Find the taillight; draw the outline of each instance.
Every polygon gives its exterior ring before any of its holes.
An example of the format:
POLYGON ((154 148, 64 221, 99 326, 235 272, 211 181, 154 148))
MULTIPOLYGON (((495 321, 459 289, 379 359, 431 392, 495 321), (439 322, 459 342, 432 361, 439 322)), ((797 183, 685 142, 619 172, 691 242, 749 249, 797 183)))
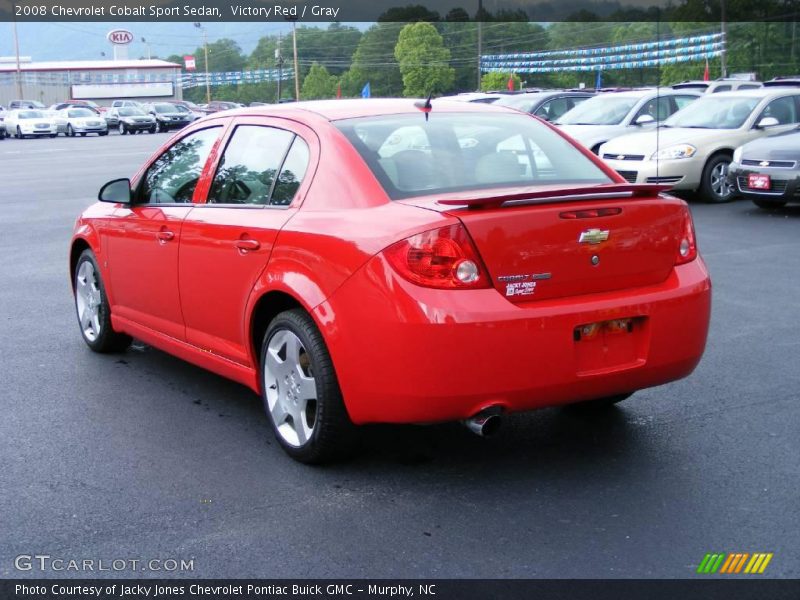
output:
POLYGON ((678 249, 675 265, 680 265, 690 262, 696 259, 698 255, 695 233, 693 222, 689 209, 685 207, 683 224, 678 249))
POLYGON ((451 289, 474 289, 490 287, 489 277, 465 228, 460 223, 414 235, 390 246, 382 253, 397 273, 411 282, 424 287, 451 289))

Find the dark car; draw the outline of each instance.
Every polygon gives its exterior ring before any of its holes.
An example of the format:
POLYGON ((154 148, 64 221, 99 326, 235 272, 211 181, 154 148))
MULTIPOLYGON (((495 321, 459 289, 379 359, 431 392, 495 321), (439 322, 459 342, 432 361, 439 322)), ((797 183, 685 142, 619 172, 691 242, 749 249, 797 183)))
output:
POLYGON ((9 104, 9 110, 22 109, 27 109, 34 110, 45 109, 45 105, 40 102, 32 100, 12 100, 9 104))
POLYGON ((761 208, 770 209, 779 208, 791 202, 800 204, 800 130, 759 139, 742 146, 735 151, 729 169, 729 177, 739 193, 748 198, 761 208))
POLYGON ((156 128, 158 132, 168 131, 172 129, 179 129, 187 125, 195 120, 193 113, 187 108, 183 106, 171 103, 163 102, 148 105, 146 109, 156 120, 156 128))
POLYGON ((585 92, 554 90, 534 92, 503 96, 493 103, 499 106, 505 106, 529 113, 548 121, 554 121, 585 100, 595 95, 591 92, 585 92))
POLYGON ((237 103, 233 102, 223 101, 212 101, 204 109, 206 113, 213 113, 228 110, 239 108, 241 105, 237 103))
POLYGON ((139 133, 145 131, 152 133, 156 133, 157 127, 155 118, 140 108, 124 106, 122 107, 109 109, 107 114, 118 122, 117 129, 121 135, 139 133))

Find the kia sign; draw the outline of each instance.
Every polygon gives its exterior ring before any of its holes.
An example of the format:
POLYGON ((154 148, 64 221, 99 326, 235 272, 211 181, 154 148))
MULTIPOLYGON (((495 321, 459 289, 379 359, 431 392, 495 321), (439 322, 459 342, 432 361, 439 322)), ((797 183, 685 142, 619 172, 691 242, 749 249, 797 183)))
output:
POLYGON ((130 44, 133 40, 133 35, 130 31, 122 29, 116 29, 108 32, 107 37, 108 41, 115 45, 125 45, 130 44))
POLYGON ((184 55, 185 66, 185 70, 188 71, 194 71, 196 68, 196 63, 195 58, 194 56, 186 55, 185 57, 184 55))

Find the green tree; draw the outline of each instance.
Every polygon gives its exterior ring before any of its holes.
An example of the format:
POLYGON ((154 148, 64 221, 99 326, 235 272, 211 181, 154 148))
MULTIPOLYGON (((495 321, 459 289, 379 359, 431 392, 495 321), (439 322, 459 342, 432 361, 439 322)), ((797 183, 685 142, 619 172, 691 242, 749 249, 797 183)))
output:
POLYGON ((521 80, 518 75, 506 72, 489 72, 484 74, 481 79, 481 91, 487 92, 492 91, 507 90, 509 77, 513 78, 515 89, 519 89, 521 80))
POLYGON ((338 81, 336 76, 330 74, 326 68, 318 63, 313 63, 308 74, 305 78, 302 85, 301 97, 305 100, 331 98, 336 95, 337 83, 338 81))
POLYGON ((401 94, 403 87, 402 77, 394 55, 399 33, 404 24, 392 22, 379 22, 372 26, 362 35, 353 57, 351 67, 343 81, 343 88, 348 96, 355 96, 368 81, 371 86, 371 92, 373 96, 397 96, 401 94))
POLYGON ((423 22, 406 25, 400 32, 394 53, 398 62, 404 85, 404 95, 408 97, 426 96, 432 93, 441 93, 451 90, 454 80, 454 70, 449 64, 451 54, 449 49, 445 48, 442 37, 433 25, 423 22))

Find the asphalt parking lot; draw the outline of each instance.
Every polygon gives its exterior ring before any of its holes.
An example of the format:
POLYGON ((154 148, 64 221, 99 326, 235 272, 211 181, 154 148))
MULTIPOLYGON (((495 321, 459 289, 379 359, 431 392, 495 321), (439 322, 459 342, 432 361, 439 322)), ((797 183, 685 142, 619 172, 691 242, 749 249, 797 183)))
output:
POLYGON ((350 462, 323 468, 304 467, 288 458, 273 439, 258 398, 245 388, 142 345, 122 355, 93 355, 78 334, 67 270, 68 244, 74 219, 106 180, 130 175, 168 135, 112 136, 0 141, 0 311, 2 315, 0 421, 0 576, 129 576, 133 573, 20 572, 13 567, 16 555, 42 553, 66 559, 194 559, 194 571, 182 573, 142 572, 140 576, 244 577, 600 577, 691 577, 706 552, 774 552, 765 577, 800 577, 800 318, 800 205, 769 214, 744 201, 718 206, 692 204, 700 246, 714 279, 713 321, 705 359, 689 379, 641 392, 606 415, 553 409, 508 418, 497 438, 480 439, 457 424, 367 428, 361 454, 350 462))

